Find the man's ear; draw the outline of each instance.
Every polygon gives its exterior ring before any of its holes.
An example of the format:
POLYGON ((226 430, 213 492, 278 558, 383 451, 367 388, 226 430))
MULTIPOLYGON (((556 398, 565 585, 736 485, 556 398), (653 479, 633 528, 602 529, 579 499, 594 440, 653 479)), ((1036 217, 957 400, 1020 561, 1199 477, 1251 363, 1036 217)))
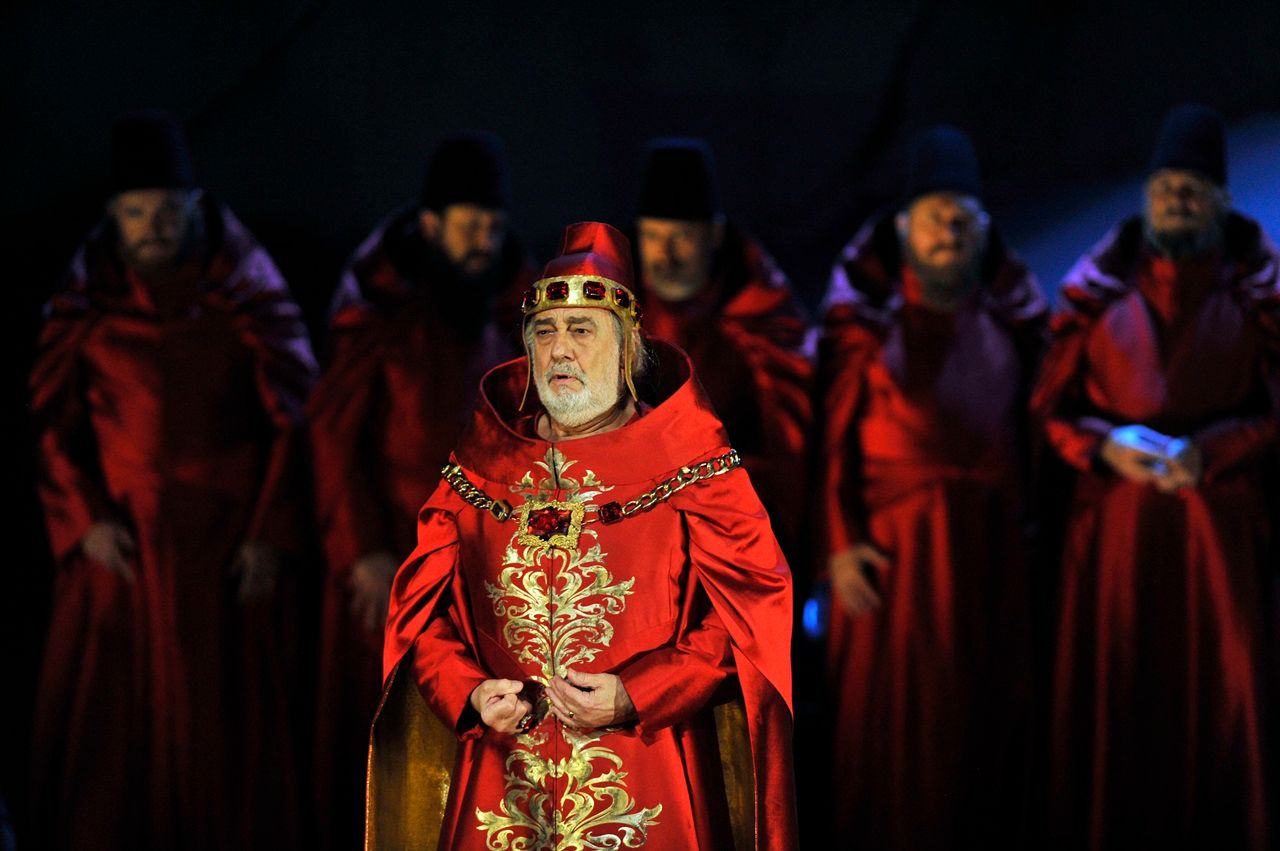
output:
POLYGON ((429 209, 424 209, 420 211, 418 218, 420 230, 424 239, 430 242, 437 241, 443 226, 443 220, 441 214, 429 209))
POLYGON ((722 215, 718 215, 711 221, 711 234, 713 250, 717 251, 722 247, 726 232, 726 218, 722 215))
POLYGON ((910 219, 908 211, 902 210, 897 213, 894 218, 896 231, 900 240, 906 241, 909 231, 909 223, 910 219))

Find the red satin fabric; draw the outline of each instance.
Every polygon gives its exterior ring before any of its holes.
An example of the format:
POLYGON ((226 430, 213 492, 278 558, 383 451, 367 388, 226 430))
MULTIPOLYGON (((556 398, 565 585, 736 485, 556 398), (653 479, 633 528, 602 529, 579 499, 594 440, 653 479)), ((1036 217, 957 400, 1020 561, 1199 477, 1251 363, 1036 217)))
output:
MULTIPOLYGON (((454 282, 422 279, 397 264, 391 242, 410 222, 402 215, 377 228, 351 258, 335 299, 330 338, 331 357, 309 405, 317 513, 327 564, 323 605, 314 771, 320 847, 355 848, 361 844, 368 728, 381 695, 382 632, 369 633, 350 613, 349 571, 356 558, 384 549, 401 558, 415 547, 415 515, 430 494, 475 404, 475 389, 485 371, 516 354, 511 339, 516 321, 505 308, 472 337, 461 331, 442 308, 440 288, 454 282), (498 322, 511 322, 511 329, 501 329, 498 322)), ((501 304, 514 304, 535 275, 531 261, 518 254, 504 258, 507 276, 501 304)))
POLYGON ((737 448, 784 545, 796 543, 803 520, 804 501, 796 498, 804 490, 805 452, 811 417, 810 386, 813 368, 805 351, 806 313, 781 270, 759 244, 729 226, 708 288, 689 302, 668 305, 644 290, 638 295, 645 312, 644 325, 647 336, 671 342, 687 352, 713 406, 737 448))
POLYGON ((835 702, 832 830, 851 848, 1013 847, 1026 840, 1021 815, 1028 764, 1029 636, 1026 555, 1021 532, 1026 467, 1024 403, 1046 311, 1030 271, 1000 249, 984 288, 952 315, 915 303, 910 270, 898 266, 890 219, 867 228, 845 251, 828 294, 826 331, 821 348, 823 443, 822 497, 827 555, 867 541, 888 554, 892 564, 876 574, 881 607, 855 618, 834 600, 828 655, 835 702))
POLYGON ((42 462, 40 491, 58 564, 50 638, 38 692, 32 796, 40 847, 157 848, 291 847, 297 842, 297 794, 286 700, 294 654, 286 583, 273 601, 242 608, 228 566, 239 543, 260 540, 287 552, 298 545, 297 442, 303 403, 316 371, 299 312, 267 254, 229 213, 209 209, 210 241, 220 247, 206 265, 194 265, 158 293, 117 269, 108 237, 98 230, 73 261, 69 284, 51 302, 31 383, 42 462), (92 521, 109 519, 124 523, 137 539, 136 584, 130 585, 80 554, 79 543, 92 521), (185 288, 187 299, 167 297, 185 288))
POLYGON ((1259 461, 1272 451, 1277 432, 1275 362, 1280 346, 1280 298, 1275 251, 1254 223, 1234 214, 1228 221, 1226 255, 1210 263, 1172 263, 1152 257, 1142 245, 1141 222, 1132 219, 1111 234, 1073 269, 1063 287, 1064 302, 1032 404, 1055 450, 1079 471, 1066 530, 1054 688, 1051 835, 1066 848, 1164 845, 1265 848, 1268 827, 1264 748, 1264 609, 1269 583, 1263 578, 1270 537, 1259 461), (1094 458, 1109 427, 1137 422, 1173 435, 1191 435, 1205 452, 1203 484, 1170 496, 1111 474, 1094 458))
MULTIPOLYGON (((428 705, 462 738, 440 848, 486 848, 477 812, 500 813, 504 799, 526 776, 507 762, 520 751, 540 760, 570 757, 569 740, 552 716, 539 722, 531 746, 481 727, 467 705, 470 692, 486 678, 545 679, 548 658, 530 632, 509 633, 516 612, 510 592, 537 570, 562 591, 584 576, 594 583, 586 596, 562 618, 550 634, 566 635, 556 654, 585 671, 619 674, 638 711, 639 722, 603 735, 598 744, 619 759, 617 783, 603 776, 613 763, 601 755, 587 760, 590 777, 609 788, 624 786, 627 815, 662 807, 626 847, 673 848, 728 847, 728 824, 710 700, 728 689, 742 690, 755 759, 758 848, 795 848, 795 819, 791 769, 790 660, 791 585, 789 572, 747 476, 740 470, 690 486, 663 504, 608 527, 596 521, 595 509, 610 499, 632 499, 683 466, 726 452, 724 431, 689 375, 687 360, 660 343, 660 374, 676 378, 677 389, 645 415, 610 433, 561 443, 553 474, 543 466, 552 445, 512 429, 524 383, 524 361, 509 362, 485 378, 485 400, 454 456, 473 484, 520 507, 522 480, 548 479, 547 497, 582 500, 588 521, 572 557, 521 563, 531 552, 513 538, 515 518, 502 524, 442 483, 419 516, 419 547, 396 575, 384 657, 387 677, 399 665, 410 665, 428 705), (516 567, 504 580, 504 564, 516 567)), ((563 833, 578 823, 561 797, 568 782, 562 777, 532 784, 551 796, 538 821, 563 833)), ((584 832, 590 837, 622 836, 617 813, 584 832)), ((590 802, 597 817, 610 800, 602 795, 590 802)), ((528 828, 514 828, 507 838, 532 836, 528 828)))

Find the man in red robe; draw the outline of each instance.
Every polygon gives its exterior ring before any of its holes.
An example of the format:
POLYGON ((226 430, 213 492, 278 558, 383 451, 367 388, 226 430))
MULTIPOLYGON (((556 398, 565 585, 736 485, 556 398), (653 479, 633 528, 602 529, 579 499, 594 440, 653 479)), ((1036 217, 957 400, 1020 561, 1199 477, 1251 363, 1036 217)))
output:
POLYGON ((1029 637, 1022 523, 1027 462, 1025 402, 1042 336, 1046 309, 1034 277, 989 226, 982 202, 977 160, 968 137, 954 128, 936 127, 916 138, 904 206, 866 225, 838 259, 825 303, 825 332, 820 351, 822 452, 821 498, 825 520, 825 562, 834 596, 829 637, 829 668, 835 691, 833 822, 843 848, 948 848, 1016 845, 1019 840, 1019 798, 1010 792, 1025 784, 1029 637))
POLYGON ((385 653, 387 686, 371 752, 369 844, 374 848, 794 848, 795 828, 791 762, 790 666, 791 578, 770 523, 684 355, 664 343, 642 343, 627 240, 607 224, 583 223, 567 228, 560 252, 523 300, 527 357, 501 366, 484 377, 478 408, 437 489, 418 515, 420 543, 394 579, 385 653))
POLYGON ((510 189, 502 143, 491 134, 465 134, 444 139, 431 159, 420 201, 383 222, 356 252, 345 271, 332 308, 331 357, 310 405, 318 518, 328 564, 325 589, 315 755, 318 831, 322 847, 357 848, 361 840, 369 726, 381 692, 382 639, 392 574, 415 544, 415 515, 439 481, 439 472, 470 414, 480 377, 487 369, 517 354, 509 333, 520 294, 534 278, 534 268, 508 227, 510 189))
POLYGON ((1267 838, 1263 687, 1269 534, 1261 461, 1274 451, 1277 428, 1276 356, 1280 347, 1280 257, 1256 223, 1229 209, 1222 118, 1204 106, 1184 105, 1167 114, 1150 168, 1144 214, 1124 221, 1070 271, 1032 406, 1053 449, 1077 472, 1065 531, 1053 705, 1051 837, 1066 847, 1266 847, 1267 838))
POLYGON ((725 218, 709 147, 698 139, 657 139, 650 145, 635 222, 641 300, 647 307, 647 335, 676 344, 687 352, 718 416, 724 424, 764 502, 785 546, 798 542, 802 519, 806 440, 810 419, 811 362, 805 351, 806 314, 787 279, 762 247, 725 218))
POLYGON ((289 608, 280 571, 281 554, 297 548, 297 439, 315 366, 298 308, 268 255, 229 211, 207 199, 193 183, 189 154, 176 118, 160 113, 137 113, 119 120, 112 135, 114 193, 106 218, 76 254, 65 285, 49 303, 31 386, 41 465, 40 489, 57 566, 51 630, 37 698, 33 793, 38 845, 50 848, 281 848, 297 843, 297 798, 286 704, 286 677, 293 651, 278 619, 289 608))

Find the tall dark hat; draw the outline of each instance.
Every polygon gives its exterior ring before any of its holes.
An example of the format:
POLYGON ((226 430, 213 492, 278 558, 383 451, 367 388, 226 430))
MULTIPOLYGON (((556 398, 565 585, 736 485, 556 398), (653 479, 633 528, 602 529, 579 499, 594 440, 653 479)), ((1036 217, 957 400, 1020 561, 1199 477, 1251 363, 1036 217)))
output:
POLYGON ((171 188, 189 189, 195 186, 191 153, 179 119, 171 113, 158 110, 139 110, 123 114, 113 123, 111 134, 111 158, 112 188, 115 193, 137 189, 171 188))
POLYGON ((503 143, 497 135, 486 132, 468 132, 454 135, 442 140, 429 161, 421 197, 422 207, 439 212, 451 204, 465 203, 507 211, 511 205, 510 179, 503 143))
POLYGON ((652 140, 649 145, 637 212, 638 216, 669 219, 694 220, 708 220, 722 214, 722 206, 715 174, 714 161, 710 147, 704 140, 693 138, 662 138, 652 140))

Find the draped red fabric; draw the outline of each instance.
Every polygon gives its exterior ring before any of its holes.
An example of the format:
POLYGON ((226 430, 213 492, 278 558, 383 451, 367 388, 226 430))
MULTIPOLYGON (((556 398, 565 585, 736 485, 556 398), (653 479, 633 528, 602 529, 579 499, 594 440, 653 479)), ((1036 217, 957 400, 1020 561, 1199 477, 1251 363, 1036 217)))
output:
POLYGON ((712 270, 712 281, 706 290, 688 302, 668 305, 642 289, 639 296, 645 311, 644 325, 647 336, 671 342, 687 352, 713 406, 737 448, 784 545, 797 543, 804 520, 804 501, 795 497, 804 491, 808 431, 810 427, 812 366, 806 346, 807 315, 782 271, 758 243, 730 227, 712 270))
POLYGON ((512 309, 535 275, 531 261, 511 241, 502 254, 495 278, 497 309, 478 303, 485 316, 474 328, 460 328, 460 317, 452 310, 463 282, 440 268, 411 263, 405 244, 417 239, 415 215, 401 213, 379 226, 356 251, 344 274, 333 305, 329 359, 309 406, 317 516, 327 564, 322 616, 314 769, 319 842, 322 848, 359 848, 363 830, 367 733, 381 694, 381 630, 370 633, 351 612, 350 571, 354 560, 383 549, 400 559, 414 549, 417 512, 431 492, 472 410, 480 377, 491 367, 514 356, 518 321, 512 309))
POLYGON ((316 370, 300 314, 270 258, 229 212, 206 209, 211 257, 154 288, 118 267, 107 229, 97 230, 73 260, 68 282, 49 304, 31 384, 41 459, 40 489, 57 564, 51 629, 37 697, 32 798, 40 848, 292 848, 297 842, 298 798, 289 715, 295 632, 287 577, 271 601, 241 606, 228 567, 239 544, 256 540, 293 553, 300 543, 299 437, 305 399, 316 370), (132 586, 82 555, 78 545, 91 523, 102 520, 123 522, 137 540, 136 581, 132 586), (186 290, 185 300, 165 295, 186 290))
POLYGON ((911 297, 912 272, 901 264, 891 217, 871 224, 850 244, 837 264, 826 302, 825 334, 820 347, 823 548, 827 556, 867 541, 888 554, 891 565, 875 574, 882 605, 856 618, 834 600, 828 642, 835 720, 832 830, 845 846, 855 848, 1015 847, 1026 840, 1022 819, 1029 750, 1029 602, 1023 529, 1027 465, 1025 399, 1039 349, 1046 310, 1033 276, 996 240, 981 288, 952 315, 932 310, 911 297))
POLYGON ((1273 455, 1277 428, 1276 358, 1280 351, 1280 290, 1275 249, 1254 223, 1233 213, 1227 221, 1224 252, 1206 260, 1173 263, 1153 256, 1145 246, 1139 219, 1123 223, 1078 263, 1069 275, 1032 406, 1056 452, 1077 471, 1065 534, 1053 704, 1051 835, 1066 848, 1167 844, 1264 848, 1268 838, 1264 688, 1270 534, 1263 463, 1273 455), (1096 453, 1111 426, 1138 422, 1168 434, 1191 436, 1204 452, 1205 474, 1200 485, 1171 495, 1123 479, 1104 468, 1096 453))
POLYGON ((485 398, 453 457, 474 486, 516 507, 518 515, 502 523, 442 483, 420 514, 419 546, 402 567, 394 584, 384 657, 385 676, 410 666, 426 704, 461 740, 439 847, 467 849, 539 839, 540 847, 732 848, 712 704, 738 692, 745 703, 755 779, 756 843, 759 848, 794 848, 796 832, 791 758, 790 665, 791 582, 789 570, 747 476, 740 469, 693 484, 651 509, 606 526, 598 517, 601 504, 635 498, 682 468, 727 452, 725 433, 691 376, 686 358, 658 343, 660 372, 677 388, 646 413, 616 431, 552 445, 514 428, 526 370, 523 360, 505 364, 485 378, 485 398), (544 681, 567 667, 619 674, 638 711, 638 723, 578 734, 547 715, 526 735, 508 737, 480 727, 467 701, 474 687, 489 676, 544 681), (583 505, 584 521, 578 542, 560 548, 540 545, 517 534, 520 507, 540 499, 583 505), (549 769, 561 761, 575 768, 564 773, 549 769))

